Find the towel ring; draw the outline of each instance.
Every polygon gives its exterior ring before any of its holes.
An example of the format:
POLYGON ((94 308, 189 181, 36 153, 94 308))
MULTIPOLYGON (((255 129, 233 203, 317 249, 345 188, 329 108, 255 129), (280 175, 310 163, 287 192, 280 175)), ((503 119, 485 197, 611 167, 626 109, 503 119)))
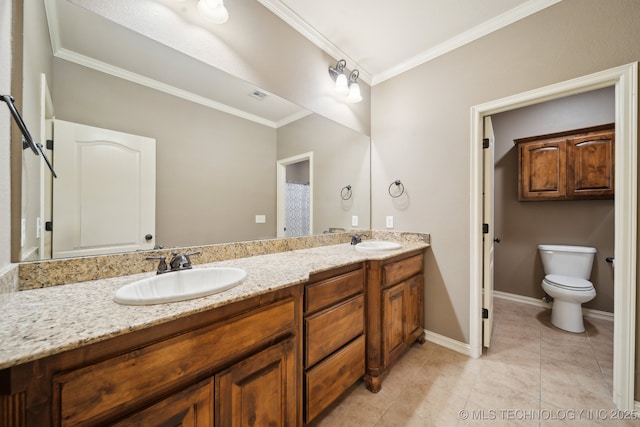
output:
POLYGON ((343 187, 341 191, 341 199, 344 200, 349 200, 352 196, 352 194, 351 185, 346 185, 348 186, 343 187))
POLYGON ((401 196, 403 194, 405 190, 404 186, 401 182, 400 180, 396 180, 390 184, 388 190, 389 193, 392 198, 397 198, 401 196), (393 194, 391 190, 393 185, 395 185, 399 189, 399 193, 395 195, 393 194))

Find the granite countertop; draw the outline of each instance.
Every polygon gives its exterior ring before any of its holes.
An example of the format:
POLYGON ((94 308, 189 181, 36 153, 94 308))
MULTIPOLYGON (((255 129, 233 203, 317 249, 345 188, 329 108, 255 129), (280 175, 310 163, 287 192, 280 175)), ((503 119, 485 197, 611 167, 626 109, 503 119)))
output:
POLYGON ((403 242, 401 249, 375 253, 358 252, 349 244, 339 244, 243 258, 198 265, 193 268, 208 266, 231 266, 245 269, 248 274, 244 282, 236 287, 222 293, 186 301, 146 306, 128 306, 115 303, 112 298, 113 292, 123 285, 155 274, 145 273, 17 292, 2 308, 3 314, 0 320, 0 369, 7 368, 155 325, 269 292, 273 290, 306 282, 310 274, 362 261, 387 258, 414 250, 427 248, 429 244, 421 242, 403 242))

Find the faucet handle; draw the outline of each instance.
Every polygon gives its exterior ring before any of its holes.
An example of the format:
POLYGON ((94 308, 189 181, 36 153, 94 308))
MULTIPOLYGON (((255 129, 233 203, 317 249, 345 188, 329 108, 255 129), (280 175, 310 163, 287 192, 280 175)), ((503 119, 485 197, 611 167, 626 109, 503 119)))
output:
POLYGON ((156 257, 147 257, 146 260, 159 260, 159 264, 158 265, 156 274, 161 274, 167 271, 168 267, 166 261, 166 256, 160 256, 156 257))
POLYGON ((183 268, 191 268, 192 266, 191 262, 190 257, 195 255, 199 255, 202 253, 199 251, 195 251, 197 252, 193 252, 184 254, 184 256, 186 260, 183 264, 183 268))

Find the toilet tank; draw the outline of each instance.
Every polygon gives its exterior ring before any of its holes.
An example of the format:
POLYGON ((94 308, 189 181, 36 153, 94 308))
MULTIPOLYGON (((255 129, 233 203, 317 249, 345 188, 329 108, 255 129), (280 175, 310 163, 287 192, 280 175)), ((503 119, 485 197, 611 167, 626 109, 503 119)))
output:
POLYGON ((582 278, 588 280, 590 276, 596 249, 592 247, 563 245, 551 245, 539 244, 538 248, 541 258, 545 275, 552 274, 562 275, 582 278))

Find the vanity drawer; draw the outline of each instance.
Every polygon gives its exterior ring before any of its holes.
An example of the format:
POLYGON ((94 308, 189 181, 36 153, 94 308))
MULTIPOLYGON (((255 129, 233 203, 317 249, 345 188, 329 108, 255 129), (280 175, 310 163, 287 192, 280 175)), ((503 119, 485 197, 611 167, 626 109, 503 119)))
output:
POLYGON ((360 378, 365 374, 365 336, 361 336, 348 345, 325 360, 312 369, 305 373, 305 390, 306 394, 305 407, 305 421, 309 422, 360 378))
POLYGON ((363 291, 364 287, 364 271, 362 268, 357 270, 309 285, 305 288, 305 312, 311 313, 323 308, 330 306, 350 296, 355 295, 363 291))
POLYGON ((364 295, 359 295, 340 304, 308 317, 304 320, 305 332, 305 367, 310 367, 347 343, 354 338, 363 333, 364 329, 364 295))
POLYGON ((423 255, 422 254, 386 265, 383 267, 384 273, 384 285, 386 286, 394 284, 421 272, 423 268, 423 255))
POLYGON ((295 333, 295 304, 292 298, 287 299, 227 320, 168 339, 92 365, 54 376, 53 381, 53 401, 55 424, 62 426, 90 423, 104 423, 125 408, 131 408, 153 400, 182 384, 186 385, 204 375, 211 375, 213 370, 258 350, 279 337, 295 333))

